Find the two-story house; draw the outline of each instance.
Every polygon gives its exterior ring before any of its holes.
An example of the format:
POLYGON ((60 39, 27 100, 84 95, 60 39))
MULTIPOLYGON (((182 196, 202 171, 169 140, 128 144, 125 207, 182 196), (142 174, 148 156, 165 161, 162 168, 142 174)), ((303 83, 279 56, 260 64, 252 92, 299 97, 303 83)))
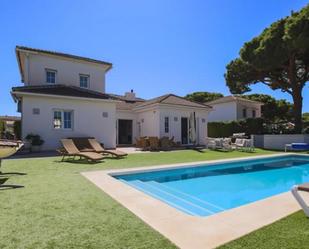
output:
POLYGON ((193 143, 200 144, 206 144, 208 114, 211 109, 209 105, 189 101, 181 97, 171 94, 167 94, 150 100, 146 100, 136 97, 132 90, 124 95, 109 94, 105 93, 105 83, 106 73, 112 68, 112 64, 104 61, 87 58, 63 53, 17 46, 16 54, 22 82, 25 86, 13 87, 11 93, 14 99, 18 104, 18 109, 21 113, 22 125, 22 138, 31 133, 40 135, 44 141, 43 150, 53 150, 60 146, 59 139, 67 137, 76 137, 89 136, 94 137, 108 148, 113 148, 120 144, 135 144, 135 138, 142 136, 173 137, 176 142, 185 145, 193 143), (192 124, 189 119, 194 116, 194 122, 196 137, 195 141, 191 141, 189 134, 192 124))
POLYGON ((238 120, 249 118, 256 118, 261 117, 261 107, 263 103, 255 101, 250 100, 236 96, 227 96, 205 103, 205 104, 210 106, 214 109, 210 113, 208 117, 208 121, 211 122, 229 121, 238 120))

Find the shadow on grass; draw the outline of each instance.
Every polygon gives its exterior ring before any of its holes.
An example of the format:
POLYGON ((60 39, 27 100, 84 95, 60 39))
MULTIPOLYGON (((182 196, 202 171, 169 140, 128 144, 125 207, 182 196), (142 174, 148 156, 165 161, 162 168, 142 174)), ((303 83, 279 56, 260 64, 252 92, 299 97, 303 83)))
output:
POLYGON ((77 164, 85 164, 94 165, 99 164, 104 162, 103 160, 101 161, 90 161, 83 159, 68 159, 64 160, 55 160, 54 162, 58 163, 62 163, 77 164))
POLYGON ((6 190, 19 188, 23 188, 25 186, 20 185, 10 184, 3 184, 10 178, 0 178, 0 191, 6 190))
POLYGON ((80 159, 68 158, 64 160, 55 160, 54 162, 58 163, 62 163, 79 164, 98 164, 106 162, 104 161, 105 159, 118 160, 122 160, 126 158, 124 157, 117 157, 111 156, 107 156, 102 159, 103 160, 96 161, 89 160, 85 159, 80 159))
POLYGON ((247 150, 249 151, 234 150, 217 149, 215 150, 211 150, 209 151, 218 152, 231 153, 237 151, 235 152, 240 152, 253 154, 258 153, 257 151, 247 150))
POLYGON ((17 172, 7 172, 3 173, 5 172, 0 172, 0 177, 3 176, 20 176, 27 175, 27 173, 17 172))

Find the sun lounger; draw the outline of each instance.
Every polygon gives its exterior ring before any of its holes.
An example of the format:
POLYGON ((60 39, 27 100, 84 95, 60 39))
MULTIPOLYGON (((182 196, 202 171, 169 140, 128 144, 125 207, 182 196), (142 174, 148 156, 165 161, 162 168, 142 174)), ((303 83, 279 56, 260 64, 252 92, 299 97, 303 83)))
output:
POLYGON ((63 146, 63 149, 58 151, 63 157, 62 156, 62 161, 64 160, 65 156, 72 156, 74 160, 75 156, 79 156, 81 158, 85 158, 88 160, 93 161, 93 162, 102 160, 104 157, 104 156, 98 153, 94 152, 80 152, 74 143, 72 139, 62 139, 60 140, 63 146))
POLYGON ((14 154, 24 146, 23 142, 18 140, 19 141, 7 140, 0 139, 0 175, 1 173, 1 169, 2 159, 12 156, 14 154))
POLYGON ((103 154, 109 154, 113 156, 120 157, 128 156, 126 155, 128 154, 124 152, 119 150, 113 149, 114 150, 109 149, 107 150, 103 148, 99 142, 95 139, 88 139, 88 141, 90 145, 93 149, 95 152, 103 154))
POLYGON ((299 204, 303 210, 307 217, 309 217, 309 208, 308 206, 301 195, 299 193, 300 191, 307 192, 309 193, 309 183, 303 183, 305 184, 296 185, 292 187, 291 191, 296 200, 299 204))

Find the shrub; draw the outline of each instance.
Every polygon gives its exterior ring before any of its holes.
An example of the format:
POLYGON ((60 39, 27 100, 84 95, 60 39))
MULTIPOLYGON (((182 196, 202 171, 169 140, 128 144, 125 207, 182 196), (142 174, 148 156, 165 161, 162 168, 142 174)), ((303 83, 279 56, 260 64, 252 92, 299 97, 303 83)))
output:
POLYGON ((249 118, 245 120, 236 121, 224 122, 212 122, 208 123, 208 136, 211 137, 228 137, 233 135, 233 133, 246 133, 246 135, 257 134, 262 134, 264 130, 263 126, 264 120, 261 118, 249 118))
POLYGON ((32 146, 41 146, 44 142, 45 141, 41 139, 40 135, 36 135, 31 133, 29 134, 25 137, 26 140, 30 142, 32 146))
POLYGON ((16 138, 17 139, 21 139, 21 121, 15 121, 14 124, 14 134, 16 138))

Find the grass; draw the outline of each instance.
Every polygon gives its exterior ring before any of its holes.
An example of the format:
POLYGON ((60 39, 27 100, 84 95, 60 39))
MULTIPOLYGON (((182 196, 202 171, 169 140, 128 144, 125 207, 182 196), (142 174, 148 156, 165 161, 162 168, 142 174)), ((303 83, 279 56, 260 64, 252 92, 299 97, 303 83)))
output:
MULTIPOLYGON (((206 151, 202 153, 191 150, 172 152, 133 154, 124 159, 119 160, 113 159, 106 159, 103 163, 95 164, 61 162, 59 157, 33 159, 4 160, 3 165, 3 172, 24 172, 28 175, 20 176, 11 176, 7 183, 23 184, 25 188, 0 191, 0 218, 1 222, 0 237, 0 249, 60 248, 62 249, 71 248, 95 249, 124 248, 129 249, 150 248, 176 248, 173 244, 151 228, 79 174, 79 172, 87 170, 108 169, 166 164, 240 157, 254 155, 272 154, 272 151, 258 150, 254 153, 238 152, 224 152, 206 151)), ((271 246, 271 242, 260 243, 261 247, 254 247, 259 238, 267 238, 275 243, 275 237, 259 231, 256 235, 250 235, 241 240, 225 246, 225 248, 272 248, 265 247, 265 243, 271 246)), ((309 230, 306 223, 302 219, 301 213, 273 225, 279 228, 285 228, 284 224, 279 225, 285 222, 287 226, 296 218, 296 222, 300 222, 304 229, 297 228, 299 234, 309 230)), ((273 231, 274 235, 280 236, 271 227, 266 231, 273 231)), ((291 230, 289 236, 295 232, 291 230)), ((295 235, 294 239, 300 237, 295 235)), ((306 240, 309 243, 309 236, 306 240)))
POLYGON ((231 242, 223 246, 219 247, 219 249, 260 249, 278 248, 283 249, 307 249, 309 244, 309 222, 302 211, 298 212, 293 214, 274 223, 249 234, 241 238, 231 242))

